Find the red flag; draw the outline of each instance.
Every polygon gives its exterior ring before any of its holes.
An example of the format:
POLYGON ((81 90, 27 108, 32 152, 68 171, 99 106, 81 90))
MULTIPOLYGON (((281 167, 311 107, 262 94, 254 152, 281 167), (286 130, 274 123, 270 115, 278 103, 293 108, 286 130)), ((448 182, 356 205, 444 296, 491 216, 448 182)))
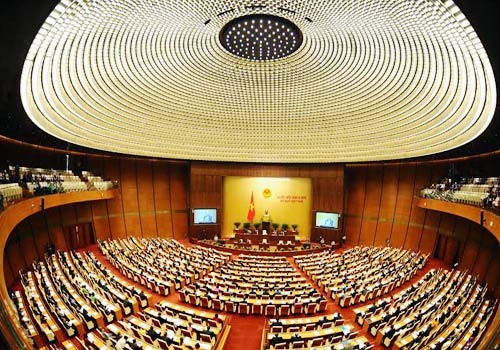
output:
POLYGON ((247 215, 247 220, 252 223, 255 216, 255 209, 254 204, 253 191, 252 191, 249 208, 247 215))

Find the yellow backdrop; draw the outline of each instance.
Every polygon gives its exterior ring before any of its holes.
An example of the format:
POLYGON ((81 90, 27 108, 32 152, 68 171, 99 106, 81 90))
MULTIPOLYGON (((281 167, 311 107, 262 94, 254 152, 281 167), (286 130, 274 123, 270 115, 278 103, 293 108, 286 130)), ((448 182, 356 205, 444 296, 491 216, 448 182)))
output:
POLYGON ((309 239, 311 223, 311 205, 312 187, 310 178, 285 178, 263 177, 246 177, 228 176, 224 178, 223 195, 223 218, 222 237, 228 237, 233 234, 234 222, 241 222, 242 227, 244 222, 247 222, 247 217, 252 191, 254 199, 255 215, 254 222, 261 222, 266 208, 269 212, 271 223, 287 223, 291 228, 291 224, 298 224, 299 239, 309 239))

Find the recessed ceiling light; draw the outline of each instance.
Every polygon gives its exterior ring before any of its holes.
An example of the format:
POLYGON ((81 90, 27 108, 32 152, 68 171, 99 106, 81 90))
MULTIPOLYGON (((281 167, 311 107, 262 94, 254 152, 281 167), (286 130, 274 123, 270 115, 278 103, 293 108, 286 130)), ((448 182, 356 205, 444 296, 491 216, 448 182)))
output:
POLYGON ((225 49, 238 56, 255 61, 273 60, 285 57, 296 51, 300 46, 302 42, 302 34, 299 28, 292 22, 284 18, 267 14, 253 14, 236 18, 225 25, 220 32, 220 41, 225 49), (234 42, 247 40, 248 46, 252 48, 252 53, 248 54, 234 49, 234 42), (230 28, 242 28, 243 34, 239 31, 235 35, 231 35, 230 28), (248 23, 262 23, 267 20, 267 26, 260 25, 256 26, 248 23), (271 52, 271 42, 273 42, 273 47, 272 54, 262 55, 263 51, 271 52), (286 40, 281 40, 277 46, 276 39, 281 39, 282 37, 286 40), (286 30, 280 33, 282 29, 286 30))

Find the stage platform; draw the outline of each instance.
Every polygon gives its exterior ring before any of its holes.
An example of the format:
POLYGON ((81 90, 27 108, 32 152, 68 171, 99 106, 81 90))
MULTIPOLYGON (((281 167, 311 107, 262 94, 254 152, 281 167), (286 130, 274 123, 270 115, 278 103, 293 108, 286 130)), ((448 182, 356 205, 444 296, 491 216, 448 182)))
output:
POLYGON ((287 250, 279 250, 277 246, 271 246, 265 250, 260 249, 259 245, 250 245, 244 248, 239 247, 230 240, 225 239, 223 245, 218 243, 220 241, 208 240, 193 240, 190 242, 204 247, 213 248, 218 250, 235 254, 246 254, 268 256, 284 256, 288 257, 320 252, 331 248, 328 246, 321 247, 321 245, 317 243, 309 243, 311 248, 303 248, 302 243, 291 247, 287 250))

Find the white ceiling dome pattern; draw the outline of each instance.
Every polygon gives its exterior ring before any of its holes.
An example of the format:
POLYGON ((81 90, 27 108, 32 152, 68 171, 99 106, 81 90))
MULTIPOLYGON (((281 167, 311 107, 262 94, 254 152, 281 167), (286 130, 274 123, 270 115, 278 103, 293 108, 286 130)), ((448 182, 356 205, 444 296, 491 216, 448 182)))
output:
POLYGON ((43 130, 66 141, 97 149, 135 155, 182 159, 250 162, 299 163, 347 162, 398 159, 432 154, 457 147, 477 137, 492 120, 496 104, 496 89, 491 65, 482 44, 468 21, 452 1, 424 0, 318 0, 260 1, 258 6, 248 1, 78 0, 62 0, 49 16, 32 43, 24 65, 21 80, 21 96, 28 115, 43 130), (268 14, 288 19, 301 30, 304 42, 292 55, 274 60, 254 61, 236 56, 226 50, 219 41, 219 32, 231 19, 252 14, 268 14))

